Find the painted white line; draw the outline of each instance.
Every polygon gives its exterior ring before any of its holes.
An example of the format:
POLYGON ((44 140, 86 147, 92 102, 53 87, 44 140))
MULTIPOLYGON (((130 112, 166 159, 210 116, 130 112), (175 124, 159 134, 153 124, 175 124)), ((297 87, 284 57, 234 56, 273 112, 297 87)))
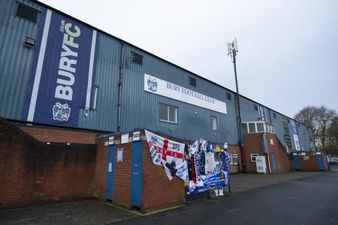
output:
POLYGON ((35 110, 36 106, 37 99, 40 83, 43 65, 44 58, 46 50, 47 41, 48 37, 50 24, 51 20, 52 12, 49 8, 47 11, 44 27, 43 32, 40 49, 38 59, 37 66, 34 79, 33 87, 29 109, 27 119, 29 121, 33 121, 34 119, 35 110))

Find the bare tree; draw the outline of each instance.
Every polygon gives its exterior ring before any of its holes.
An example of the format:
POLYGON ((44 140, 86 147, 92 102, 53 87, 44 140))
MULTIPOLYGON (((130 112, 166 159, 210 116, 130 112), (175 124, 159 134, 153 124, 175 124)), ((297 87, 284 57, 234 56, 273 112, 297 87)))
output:
POLYGON ((332 155, 337 155, 338 157, 338 116, 336 116, 333 120, 330 127, 328 131, 329 138, 328 145, 328 153, 332 155))
POLYGON ((304 124, 308 127, 309 127, 311 131, 313 136, 316 137, 318 128, 316 123, 316 119, 318 112, 317 107, 313 106, 308 106, 304 108, 297 113, 294 118, 298 121, 303 123, 304 124))
POLYGON ((295 115, 295 119, 303 123, 309 127, 314 137, 316 146, 320 148, 325 151, 329 150, 326 148, 329 141, 329 129, 334 119, 337 115, 335 111, 327 108, 324 106, 319 107, 311 106, 307 106, 295 115))

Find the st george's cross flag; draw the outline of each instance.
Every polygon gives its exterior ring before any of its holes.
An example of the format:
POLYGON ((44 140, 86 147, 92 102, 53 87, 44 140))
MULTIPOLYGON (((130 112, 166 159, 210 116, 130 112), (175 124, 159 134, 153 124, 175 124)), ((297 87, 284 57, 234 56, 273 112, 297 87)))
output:
POLYGON ((152 161, 155 165, 159 165, 164 167, 167 176, 169 180, 172 180, 175 175, 184 181, 188 181, 188 171, 187 164, 184 158, 184 154, 185 144, 173 141, 157 135, 149 131, 145 130, 145 132, 149 149, 151 155, 152 161))

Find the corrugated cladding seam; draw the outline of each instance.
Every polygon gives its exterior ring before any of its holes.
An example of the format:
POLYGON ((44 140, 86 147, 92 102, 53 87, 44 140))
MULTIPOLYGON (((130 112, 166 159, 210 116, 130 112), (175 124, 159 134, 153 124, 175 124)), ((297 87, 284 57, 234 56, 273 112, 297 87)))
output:
MULTIPOLYGON (((7 118, 21 120, 22 118, 23 107, 27 90, 33 56, 35 49, 23 45, 26 37, 27 36, 36 39, 38 30, 39 20, 38 23, 32 23, 16 16, 17 2, 10 0, 2 0, 0 3, 0 60, 0 98, 2 99, 2 103, 0 106, 0 115, 1 115, 7 118)), ((35 8, 42 10, 38 5, 31 3, 29 4, 35 8)))
POLYGON ((96 63, 96 69, 94 85, 98 86, 97 103, 97 107, 95 111, 91 109, 87 112, 89 116, 85 116, 85 112, 84 108, 80 110, 79 121, 79 127, 83 128, 103 130, 114 131, 116 120, 117 101, 118 91, 117 87, 119 70, 120 58, 119 54, 121 46, 120 42, 106 35, 99 32, 98 35, 99 39, 98 43, 96 63))

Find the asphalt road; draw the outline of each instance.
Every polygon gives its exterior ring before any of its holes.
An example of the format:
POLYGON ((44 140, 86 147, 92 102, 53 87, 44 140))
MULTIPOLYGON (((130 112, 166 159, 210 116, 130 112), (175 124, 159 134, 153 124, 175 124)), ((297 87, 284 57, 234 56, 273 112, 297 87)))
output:
POLYGON ((242 192, 233 193, 222 199, 194 202, 190 206, 149 216, 139 217, 114 224, 131 224, 135 225, 150 224, 159 224, 178 225, 182 224, 199 225, 207 224, 210 225, 216 224, 247 225, 257 225, 261 224, 274 225, 280 225, 284 224, 291 225, 338 225, 338 172, 332 172, 330 173, 321 173, 314 176, 299 179, 242 192))

